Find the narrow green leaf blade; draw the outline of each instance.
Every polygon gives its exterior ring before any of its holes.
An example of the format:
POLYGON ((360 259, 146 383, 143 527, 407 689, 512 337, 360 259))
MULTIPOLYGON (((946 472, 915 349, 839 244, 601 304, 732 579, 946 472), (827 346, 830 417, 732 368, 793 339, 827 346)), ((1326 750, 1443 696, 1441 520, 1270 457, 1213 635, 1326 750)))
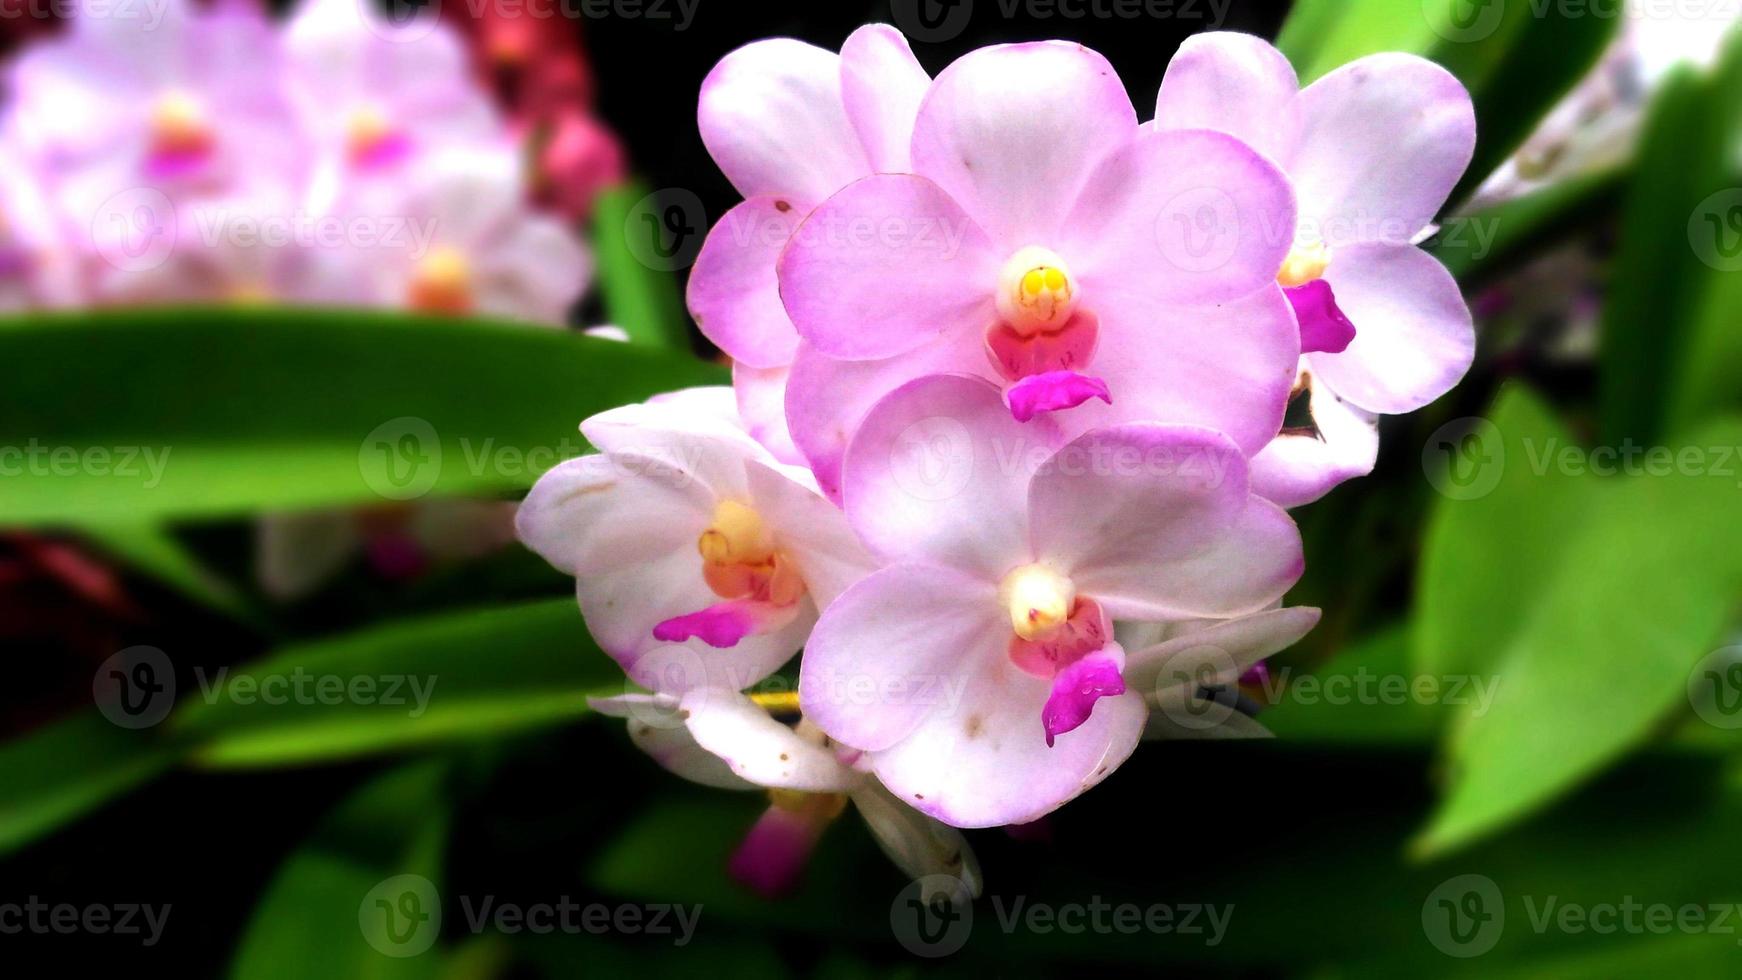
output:
POLYGON ((0 853, 11 851, 92 810, 168 769, 176 760, 176 751, 155 731, 118 728, 93 708, 0 746, 0 853))
POLYGON ((566 722, 587 713, 586 696, 624 690, 620 669, 592 643, 574 601, 564 598, 428 617, 291 647, 222 675, 201 676, 169 723, 181 739, 195 746, 192 761, 210 767, 255 767, 321 762, 492 736, 566 722))
POLYGON ((673 273, 682 255, 693 255, 707 229, 700 214, 690 214, 680 205, 675 213, 681 226, 673 233, 669 228, 649 226, 648 221, 663 222, 672 203, 662 202, 643 185, 634 182, 604 191, 595 203, 593 238, 597 249, 597 275, 608 320, 623 329, 632 342, 679 351, 690 351, 689 319, 673 273), (652 236, 668 237, 675 234, 677 241, 656 243, 652 236), (676 249, 665 262, 668 247, 676 249))
POLYGON ((426 494, 492 494, 523 489, 556 462, 586 450, 576 425, 589 414, 675 388, 724 381, 724 371, 689 357, 530 325, 418 318, 381 313, 208 309, 131 311, 29 317, 0 321, 0 361, 32 365, 0 388, 0 445, 18 450, 6 463, 24 468, 0 503, 0 524, 142 522, 417 499, 426 494))
POLYGON ((262 897, 230 967, 235 980, 270 980, 305 977, 430 978, 440 976, 441 954, 432 947, 440 931, 440 888, 450 809, 442 787, 447 768, 439 762, 426 762, 392 771, 366 784, 324 818, 308 842, 290 856, 262 897), (376 900, 387 902, 387 908, 373 908, 376 900))

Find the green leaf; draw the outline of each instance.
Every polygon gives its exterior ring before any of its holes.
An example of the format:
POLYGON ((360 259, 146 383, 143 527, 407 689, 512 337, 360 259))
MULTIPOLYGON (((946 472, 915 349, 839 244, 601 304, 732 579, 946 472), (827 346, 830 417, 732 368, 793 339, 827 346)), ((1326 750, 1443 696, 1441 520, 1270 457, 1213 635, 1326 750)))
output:
POLYGON ((1278 36, 1277 45, 1294 65, 1304 86, 1344 63, 1375 53, 1393 51, 1426 54, 1439 39, 1419 3, 1392 0, 1297 0, 1278 36))
POLYGON ((1563 471, 1556 459, 1563 451, 1583 452, 1544 405, 1523 385, 1508 385, 1485 419, 1443 427, 1426 449, 1430 482, 1441 491, 1424 532, 1413 621, 1416 669, 1426 674, 1491 672, 1564 559, 1570 539, 1584 523, 1593 487, 1563 471))
POLYGON ((410 978, 439 976, 443 957, 431 947, 440 931, 439 916, 420 921, 402 920, 376 928, 375 917, 400 913, 402 898, 421 915, 439 914, 443 859, 449 821, 449 804, 444 792, 445 764, 429 761, 395 770, 370 782, 327 815, 310 838, 283 865, 258 904, 230 968, 235 980, 269 980, 280 977, 410 978), (429 886, 413 888, 402 875, 416 876, 429 886), (388 911, 371 907, 376 898, 390 903, 388 911))
POLYGON ((562 723, 587 714, 586 696, 623 691, 620 669, 593 644, 572 599, 563 598, 428 617, 283 649, 256 663, 200 677, 170 722, 177 736, 195 746, 191 761, 208 767, 256 767, 327 761, 497 735, 562 723))
POLYGON ((1308 674, 1289 669, 1286 674, 1274 667, 1270 673, 1278 693, 1276 705, 1261 712, 1259 720, 1279 738, 1292 745, 1322 745, 1419 748, 1430 744, 1444 717, 1438 705, 1415 700, 1352 696, 1349 692, 1378 692, 1377 683, 1388 678, 1414 679, 1417 675, 1409 661, 1409 632, 1401 624, 1379 630, 1337 655, 1321 669, 1308 674))
MULTIPOLYGON (((1534 2, 1504 4, 1498 0, 1486 0, 1488 8, 1503 7, 1506 15, 1490 39, 1465 41, 1454 29, 1427 54, 1458 76, 1472 93, 1478 123, 1475 156, 1449 200, 1455 204, 1465 199, 1526 141, 1546 115, 1590 72, 1618 33, 1621 16, 1594 16, 1590 10, 1555 4, 1541 10, 1534 2)), ((1456 5, 1470 0, 1451 0, 1456 5)))
POLYGON ((179 540, 169 528, 155 524, 119 523, 85 526, 80 533, 99 550, 205 606, 251 625, 260 626, 265 622, 262 612, 235 586, 211 570, 179 540))
POLYGON ((0 746, 0 853, 11 851, 92 810, 170 768, 177 754, 156 731, 120 728, 95 710, 89 710, 0 746))
MULTIPOLYGON (((608 320, 623 329, 633 343, 689 352, 689 318, 670 268, 654 268, 652 264, 667 265, 646 241, 658 230, 646 227, 647 218, 664 219, 649 203, 657 200, 643 184, 631 183, 604 191, 595 202, 593 237, 597 253, 597 275, 608 320)), ((699 214, 681 214, 682 220, 696 225, 679 233, 699 239, 706 231, 699 214)), ((680 249, 688 240, 678 241, 680 249)))
POLYGON ((490 494, 521 490, 562 458, 585 451, 575 426, 590 414, 673 388, 724 381, 723 371, 688 357, 536 326, 352 312, 205 309, 132 311, 36 316, 0 321, 0 361, 32 365, 0 388, 0 445, 18 450, 28 476, 8 479, 0 521, 9 524, 145 522, 414 499, 425 493, 490 494))
MULTIPOLYGON (((1451 772, 1447 795, 1417 845, 1424 854, 1460 847, 1532 811, 1593 774, 1653 733, 1673 713, 1686 710, 1689 673, 1716 646, 1735 612, 1737 591, 1742 589, 1742 527, 1712 518, 1735 507, 1735 479, 1677 463, 1670 475, 1639 475, 1596 482, 1595 493, 1553 567, 1527 559, 1533 578, 1519 578, 1516 569, 1490 570, 1530 596, 1528 602, 1502 611, 1521 625, 1498 662, 1499 684, 1491 709, 1481 714, 1463 712, 1448 744, 1451 772)), ((1742 421, 1706 429, 1685 444, 1705 466, 1719 463, 1712 448, 1742 446, 1742 421)), ((1513 552, 1521 556, 1531 548, 1527 541, 1513 552)))
POLYGON ((1451 199, 1454 204, 1480 183, 1525 140, 1545 114, 1591 69, 1618 29, 1620 17, 1591 16, 1589 10, 1493 0, 1299 0, 1278 38, 1278 46, 1291 58, 1304 85, 1351 61, 1380 52, 1405 52, 1429 58, 1449 69, 1469 89, 1476 107, 1478 142, 1475 158, 1451 199))
POLYGON ((1617 445, 1628 439, 1649 444, 1672 432, 1668 420, 1685 429, 1713 402, 1733 404, 1735 356, 1734 305, 1736 271, 1723 271, 1723 244, 1700 236, 1734 234, 1721 223, 1742 206, 1742 198, 1724 195, 1734 187, 1733 150, 1742 129, 1742 35, 1738 35, 1715 75, 1701 76, 1687 69, 1668 80, 1652 109, 1643 134, 1641 154, 1626 199, 1612 280, 1601 325, 1599 390, 1603 441, 1617 445), (1721 226, 1709 230, 1701 221, 1709 213, 1721 226))
POLYGON ((1448 218, 1437 234, 1422 245, 1444 264, 1468 294, 1498 276, 1517 269, 1535 255, 1565 240, 1570 232, 1590 227, 1593 221, 1618 209, 1629 174, 1624 168, 1616 167, 1559 182, 1530 194, 1475 212, 1448 218))

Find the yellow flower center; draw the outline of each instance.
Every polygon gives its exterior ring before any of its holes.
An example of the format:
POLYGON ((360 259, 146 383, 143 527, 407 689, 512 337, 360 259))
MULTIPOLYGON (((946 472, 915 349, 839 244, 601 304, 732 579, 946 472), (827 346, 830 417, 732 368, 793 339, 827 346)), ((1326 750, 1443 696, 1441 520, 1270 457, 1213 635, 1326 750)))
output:
POLYGON ((1023 336, 1056 330, 1068 322, 1075 308, 1077 285, 1064 262, 1056 253, 1038 246, 1028 246, 1015 253, 1004 265, 1000 273, 996 302, 999 315, 1014 331, 1023 336))
POLYGON ((703 562, 703 576, 711 590, 724 599, 754 597, 780 605, 788 605, 802 597, 806 589, 790 563, 784 560, 758 514, 753 508, 733 500, 722 500, 716 506, 711 525, 698 537, 697 546, 703 562))
POLYGON ((153 153, 161 155, 183 155, 201 152, 208 148, 212 140, 212 129, 201 104, 186 92, 172 91, 162 96, 153 107, 150 118, 150 140, 153 153))
POLYGON ((433 251, 421 261, 409 286, 408 305, 415 310, 432 313, 463 314, 471 310, 473 302, 470 264, 465 256, 456 249, 444 247, 433 251))
POLYGON ((1277 277, 1278 284, 1288 288, 1294 288, 1322 278, 1331 261, 1331 251, 1322 241, 1295 245, 1287 256, 1277 277))
POLYGON ((1014 632, 1025 641, 1038 639, 1067 622, 1076 602, 1075 588, 1070 579, 1041 564, 1030 564, 1015 569, 1006 576, 1000 587, 1000 596, 1006 605, 1014 632))
POLYGON ((393 130, 385 114, 375 106, 365 105, 352 110, 346 122, 346 151, 353 161, 364 160, 382 148, 393 135, 393 130))

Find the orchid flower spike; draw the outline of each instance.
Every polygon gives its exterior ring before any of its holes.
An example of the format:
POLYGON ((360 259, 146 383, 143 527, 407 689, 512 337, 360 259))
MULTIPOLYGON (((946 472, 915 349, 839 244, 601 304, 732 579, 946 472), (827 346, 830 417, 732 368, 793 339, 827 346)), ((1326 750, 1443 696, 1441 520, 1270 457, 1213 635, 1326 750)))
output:
POLYGON ((1163 131, 1220 130, 1242 139, 1286 171, 1294 186, 1299 212, 1294 244, 1276 274, 1297 316, 1303 359, 1297 385, 1311 391, 1311 410, 1318 432, 1286 432, 1253 461, 1253 477, 1260 490, 1286 506, 1309 502, 1344 480, 1370 471, 1375 458, 1374 415, 1412 412, 1444 394, 1466 373, 1474 354, 1472 317, 1453 278, 1438 261, 1414 245, 1435 218, 1472 159, 1476 135, 1472 101, 1464 88, 1448 71, 1420 57, 1389 52, 1358 59, 1301 88, 1289 60, 1266 41, 1241 33, 1214 32, 1189 37, 1171 62, 1159 92, 1154 127, 1163 131))
POLYGON ((773 673, 802 647, 819 610, 872 566, 838 510, 821 497, 805 472, 779 463, 745 432, 736 415, 733 393, 724 387, 685 390, 597 415, 582 423, 581 431, 601 453, 566 461, 542 476, 516 515, 520 539, 559 569, 576 577, 577 598, 594 639, 641 686, 668 694, 721 683, 740 690, 773 673))
POLYGON ((1138 743, 1148 711, 1131 678, 1132 661, 1114 637, 1111 621, 1234 617, 1260 611, 1277 600, 1302 572, 1301 537, 1283 510, 1249 492, 1245 457, 1227 436, 1201 427, 1149 423, 1094 430, 1068 442, 1050 421, 1016 422, 995 385, 983 379, 936 375, 904 385, 873 409, 848 450, 844 471, 845 510, 853 528, 883 567, 843 592, 817 623, 800 670, 803 714, 837 742, 865 750, 868 767, 900 800, 948 824, 971 827, 1029 822, 1065 803, 1117 767, 1138 743))

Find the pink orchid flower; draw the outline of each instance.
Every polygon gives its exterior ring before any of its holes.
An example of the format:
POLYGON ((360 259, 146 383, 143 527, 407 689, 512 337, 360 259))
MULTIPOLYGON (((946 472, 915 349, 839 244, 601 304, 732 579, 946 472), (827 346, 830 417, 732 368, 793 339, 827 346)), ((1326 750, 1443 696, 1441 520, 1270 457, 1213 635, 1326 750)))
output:
POLYGON ((422 16, 400 24, 392 21, 367 0, 305 0, 283 27, 287 91, 315 153, 318 168, 310 194, 310 207, 324 211, 343 190, 355 194, 359 182, 379 181, 391 184, 402 176, 403 168, 430 153, 504 140, 507 127, 474 79, 465 45, 449 25, 422 16))
POLYGON ((1170 64, 1158 96, 1155 126, 1162 130, 1218 129, 1242 139, 1280 166, 1293 182, 1300 213, 1295 242, 1278 276, 1298 317, 1302 351, 1301 384, 1314 389, 1312 411, 1324 438, 1287 432, 1254 460, 1254 479, 1272 497, 1288 506, 1315 499, 1341 481, 1371 470, 1377 439, 1364 433, 1376 416, 1417 410, 1451 389, 1473 362, 1474 334, 1471 315, 1453 278, 1437 261, 1412 244, 1429 226, 1473 158, 1475 139, 1474 109, 1466 90, 1450 73, 1425 59, 1403 54, 1378 54, 1345 65, 1303 89, 1286 57, 1262 39, 1236 33, 1207 33, 1188 38, 1170 64))
POLYGON ((1279 429, 1298 354, 1297 331, 1275 276, 1288 249, 1295 209, 1288 183, 1272 164, 1234 138, 1218 132, 1141 133, 1126 90, 1105 58, 1074 43, 1043 42, 980 48, 949 65, 924 94, 913 129, 910 173, 871 176, 850 185, 809 214, 783 253, 778 272, 780 296, 803 341, 791 371, 786 408, 793 435, 828 491, 837 490, 841 456, 860 418, 878 398, 915 377, 944 372, 975 374, 997 384, 1018 420, 1052 413, 1071 433, 1129 421, 1158 420, 1206 426, 1225 433, 1244 451, 1257 452, 1279 429))
POLYGON ((863 754, 834 743, 805 720, 790 726, 770 713, 793 707, 790 694, 746 695, 729 689, 699 688, 680 696, 637 694, 588 699, 591 706, 605 715, 627 719, 631 740, 667 770, 701 785, 727 789, 767 789, 771 803, 731 859, 729 869, 735 878, 769 898, 788 893, 795 887, 818 837, 849 803, 857 809, 882 850, 907 876, 934 884, 948 878, 956 884, 947 897, 962 903, 980 894, 979 864, 961 833, 900 803, 858 764, 863 754))
POLYGON ((747 425, 786 463, 804 461, 788 434, 784 401, 787 373, 800 343, 777 292, 776 264, 791 235, 811 210, 843 187, 872 173, 906 171, 914 116, 929 79, 898 30, 881 24, 859 28, 837 54, 789 38, 758 41, 727 54, 704 80, 697 113, 701 136, 716 163, 745 199, 715 224, 697 257, 688 285, 687 303, 702 333, 734 359, 734 382, 747 425))
POLYGON ((153 191, 178 206, 265 182, 295 183, 308 169, 295 121, 281 89, 282 66, 277 39, 263 12, 238 3, 202 8, 183 0, 125 14, 107 5, 80 5, 67 30, 24 49, 9 67, 6 129, 11 147, 45 179, 45 189, 71 228, 98 238, 139 233, 132 226, 111 230, 107 218, 133 219, 135 209, 115 209, 118 196, 153 191))
POLYGON ((883 567, 846 590, 824 613, 812 634, 801 669, 800 694, 804 714, 835 740, 865 750, 870 769, 901 800, 953 826, 987 826, 1034 821, 1100 780, 1133 750, 1145 726, 1146 702, 1126 677, 1132 663, 1112 633, 1111 621, 1241 616, 1267 608, 1297 579, 1303 567, 1299 532, 1281 508, 1249 493, 1245 458, 1230 438, 1202 427, 1145 423, 1094 430, 1069 442, 1048 418, 1021 424, 1012 418, 996 385, 979 377, 933 376, 907 384, 872 409, 847 453, 844 470, 845 509, 854 530, 883 567))
POLYGON ((579 604, 595 639, 638 685, 675 694, 703 684, 743 689, 772 673, 799 651, 820 609, 871 567, 840 512, 819 495, 803 470, 781 464, 742 429, 729 388, 682 391, 594 416, 581 425, 583 434, 601 453, 560 463, 537 482, 517 513, 520 540, 576 579, 579 604))
POLYGON ((348 266, 367 270, 366 292, 357 299, 365 305, 453 315, 483 315, 561 327, 592 276, 592 254, 563 220, 534 209, 528 201, 521 157, 505 144, 448 147, 424 156, 390 185, 374 186, 338 211, 363 228, 380 227, 379 240, 355 245, 348 266), (393 222, 381 222, 380 215, 396 216, 393 222))

